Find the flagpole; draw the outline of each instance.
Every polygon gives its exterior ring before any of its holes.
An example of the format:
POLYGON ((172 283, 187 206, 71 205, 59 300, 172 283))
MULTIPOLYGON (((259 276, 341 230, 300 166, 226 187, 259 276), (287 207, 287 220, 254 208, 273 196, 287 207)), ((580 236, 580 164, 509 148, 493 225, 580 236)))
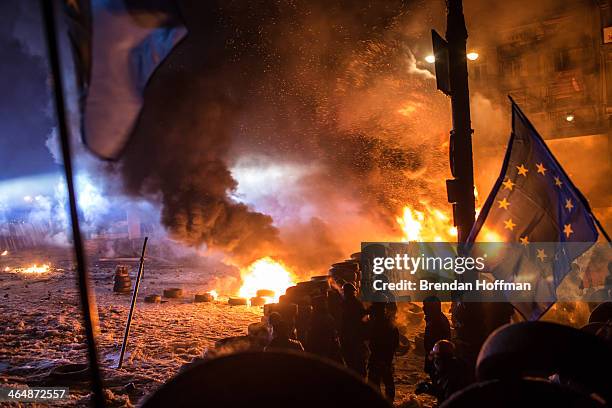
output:
POLYGON ((126 350, 129 337, 131 324, 138 294, 140 283, 142 276, 144 268, 144 263, 148 237, 145 237, 142 249, 138 272, 133 292, 132 300, 124 333, 124 337, 119 358, 117 369, 122 369, 124 355, 126 350))
POLYGON ((93 394, 92 401, 95 407, 105 407, 101 374, 97 354, 95 334, 98 330, 98 317, 94 294, 89 281, 85 263, 85 256, 79 223, 70 150, 70 142, 63 91, 62 75, 58 45, 56 36, 57 32, 54 10, 54 0, 41 0, 48 52, 48 59, 52 76, 52 90, 54 98, 54 105, 61 143, 61 147, 68 193, 73 242, 78 279, 78 284, 87 342, 89 366, 93 394))

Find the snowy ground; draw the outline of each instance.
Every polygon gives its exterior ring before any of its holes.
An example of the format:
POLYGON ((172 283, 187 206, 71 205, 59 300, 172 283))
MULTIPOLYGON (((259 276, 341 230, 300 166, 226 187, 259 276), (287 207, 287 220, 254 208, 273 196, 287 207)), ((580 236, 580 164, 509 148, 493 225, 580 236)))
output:
MULTIPOLYGON (((121 370, 115 369, 129 307, 131 296, 115 294, 112 290, 114 266, 113 262, 91 266, 100 320, 99 352, 106 387, 113 406, 128 406, 135 405, 162 383, 175 374, 182 365, 201 355, 219 339, 245 334, 249 323, 261 321, 262 308, 241 306, 231 307, 221 300, 214 303, 192 303, 193 295, 209 289, 214 273, 194 267, 161 265, 151 261, 147 266, 133 323, 127 357, 121 370), (161 304, 147 304, 142 301, 147 294, 158 293, 168 287, 181 287, 184 291, 183 299, 171 299, 161 304)), ((57 368, 67 364, 87 362, 75 276, 66 251, 46 251, 12 254, 0 258, 0 385, 29 386, 68 385, 71 389, 71 399, 52 406, 83 406, 87 404, 88 392, 85 376, 65 377, 56 373, 57 368), (31 259, 44 259, 54 266, 48 274, 28 275, 3 271, 6 266, 16 267, 32 264, 31 259)), ((423 358, 412 350, 396 361, 396 383, 400 400, 411 394, 416 383, 426 378, 422 372, 423 358)), ((401 316, 407 337, 411 339, 424 329, 419 314, 408 313, 401 316)), ((432 400, 424 399, 427 406, 432 400)), ((131 275, 135 275, 135 263, 131 275)))

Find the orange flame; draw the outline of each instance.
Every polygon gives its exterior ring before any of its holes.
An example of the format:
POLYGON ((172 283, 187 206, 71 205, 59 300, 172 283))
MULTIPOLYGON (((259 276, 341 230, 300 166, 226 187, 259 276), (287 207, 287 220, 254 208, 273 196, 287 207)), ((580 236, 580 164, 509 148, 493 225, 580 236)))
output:
POLYGON ((439 242, 445 241, 450 242, 456 241, 457 231, 456 227, 452 225, 451 217, 445 212, 439 209, 427 206, 425 212, 419 211, 408 206, 404 206, 402 216, 395 218, 403 231, 402 241, 439 242))
POLYGON ((266 299, 269 302, 277 302, 280 296, 284 294, 288 287, 295 285, 293 274, 289 271, 285 265, 267 256, 256 261, 241 271, 241 275, 243 283, 239 291, 239 296, 245 298, 255 297, 258 290, 266 289, 274 292, 274 296, 266 299))
POLYGON ((32 266, 25 268, 15 268, 15 272, 20 272, 26 274, 43 274, 48 272, 50 267, 48 264, 36 265, 38 264, 33 264, 32 266))

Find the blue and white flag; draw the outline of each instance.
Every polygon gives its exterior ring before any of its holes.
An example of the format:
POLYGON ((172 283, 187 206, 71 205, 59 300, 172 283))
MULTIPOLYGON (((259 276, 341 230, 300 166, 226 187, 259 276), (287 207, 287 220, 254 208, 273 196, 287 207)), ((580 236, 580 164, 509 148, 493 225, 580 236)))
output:
POLYGON ((64 9, 72 50, 78 89, 83 141, 91 151, 102 158, 112 160, 117 159, 125 147, 142 108, 144 88, 156 70, 187 32, 182 24, 175 1, 169 0, 66 0, 64 9))
POLYGON ((494 241, 518 244, 513 247, 525 248, 525 256, 509 256, 488 271, 496 278, 514 282, 530 282, 536 290, 532 294, 532 300, 507 298, 526 319, 538 320, 554 302, 556 290, 570 270, 572 262, 591 247, 598 239, 596 221, 586 199, 572 182, 534 127, 516 104, 512 101, 512 132, 501 172, 470 234, 468 242, 490 242, 494 241))

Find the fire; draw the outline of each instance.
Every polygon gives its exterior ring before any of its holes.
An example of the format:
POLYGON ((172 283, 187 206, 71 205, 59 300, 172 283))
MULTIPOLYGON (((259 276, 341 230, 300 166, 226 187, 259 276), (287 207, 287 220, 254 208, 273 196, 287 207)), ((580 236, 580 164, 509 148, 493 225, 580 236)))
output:
POLYGON ((445 212, 439 209, 426 206, 426 213, 421 211, 416 210, 408 206, 404 206, 402 216, 395 218, 402 230, 403 234, 402 240, 407 241, 436 242, 441 242, 445 241, 452 242, 456 240, 457 235, 457 231, 456 227, 452 225, 451 217, 445 212))
POLYGON ((218 298, 218 294, 216 290, 210 290, 208 293, 214 298, 212 299, 216 299, 218 298))
POLYGON ((295 284, 293 274, 282 264, 268 257, 264 257, 256 261, 246 268, 241 271, 241 275, 243 283, 238 296, 245 298, 255 297, 258 290, 266 289, 274 291, 274 297, 270 298, 270 301, 277 302, 280 296, 285 293, 286 289, 295 284))
POLYGON ((18 271, 27 274, 40 274, 45 273, 49 271, 49 266, 48 264, 44 264, 40 265, 35 264, 31 266, 31 267, 18 269, 18 271))

